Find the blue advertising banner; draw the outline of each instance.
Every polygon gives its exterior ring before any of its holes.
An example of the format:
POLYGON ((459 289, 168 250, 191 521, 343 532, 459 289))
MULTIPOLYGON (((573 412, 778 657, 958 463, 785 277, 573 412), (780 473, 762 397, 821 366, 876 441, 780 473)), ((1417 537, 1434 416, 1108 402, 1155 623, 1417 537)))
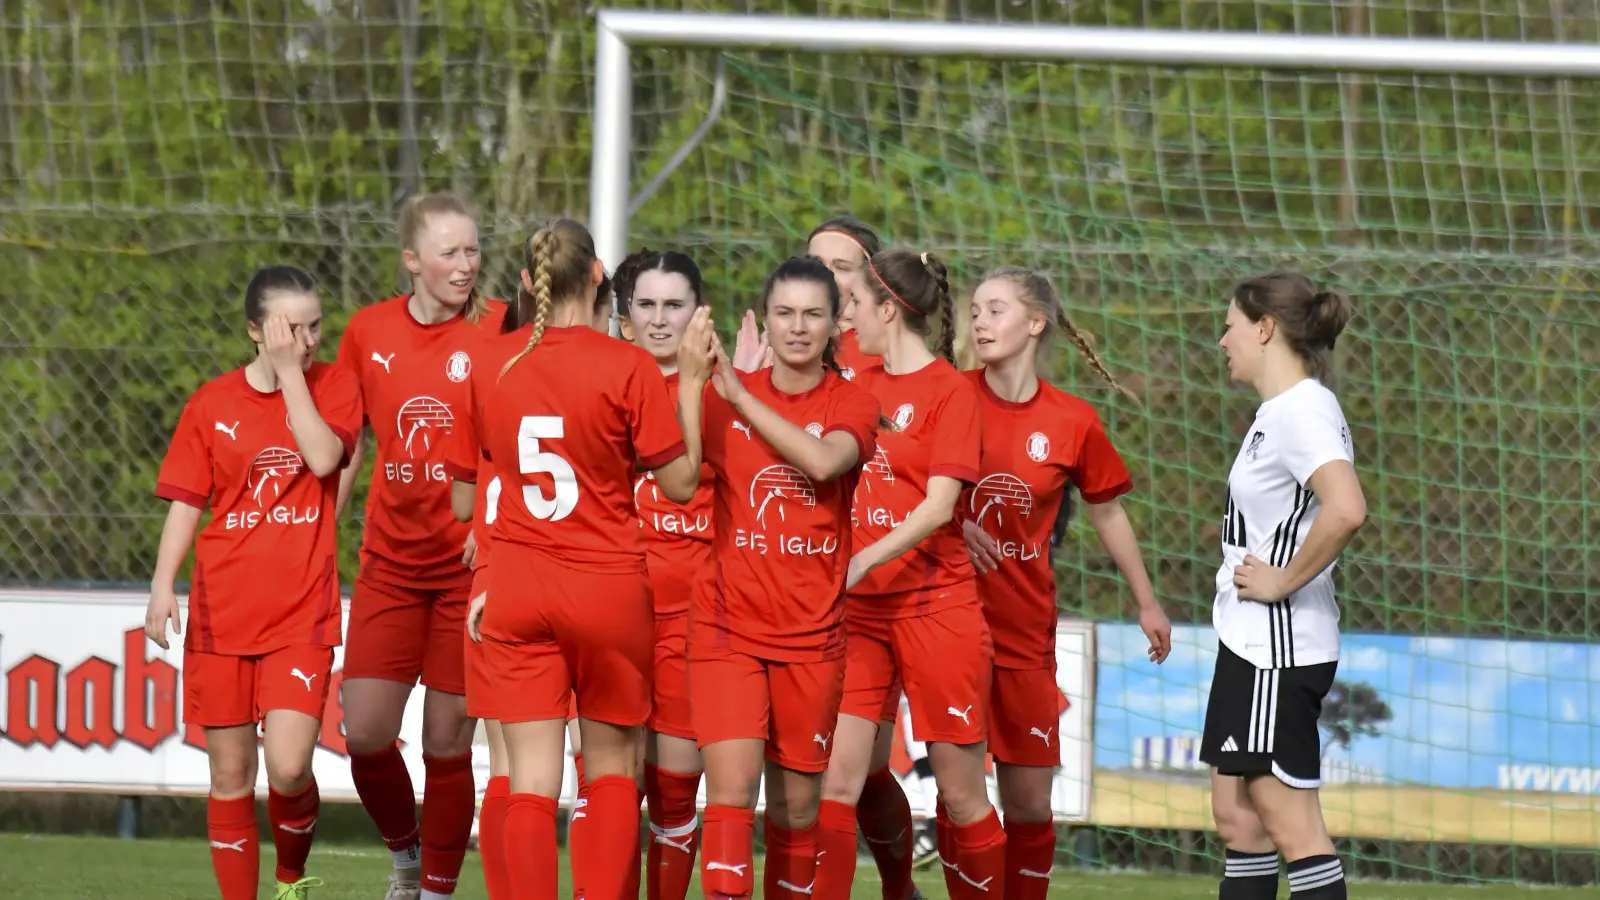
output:
MULTIPOLYGON (((1600 831, 1600 723, 1594 715, 1600 678, 1600 647, 1579 644, 1358 634, 1345 637, 1336 683, 1323 705, 1323 804, 1332 830, 1339 834, 1412 840, 1458 840, 1594 846, 1600 831)), ((1217 637, 1209 626, 1175 626, 1172 657, 1160 667, 1146 660, 1146 639, 1135 625, 1097 625, 1097 647, 1093 811, 1098 823, 1140 827, 1206 828, 1210 826, 1209 772, 1198 759, 1200 735, 1216 657, 1217 637)))

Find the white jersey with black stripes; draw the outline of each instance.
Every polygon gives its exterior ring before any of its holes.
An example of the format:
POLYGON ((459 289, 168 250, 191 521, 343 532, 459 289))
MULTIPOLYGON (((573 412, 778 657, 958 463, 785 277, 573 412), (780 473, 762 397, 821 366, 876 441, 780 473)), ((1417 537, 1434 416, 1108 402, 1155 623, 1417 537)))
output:
POLYGON ((1340 643, 1332 564, 1284 601, 1268 604, 1239 599, 1232 572, 1250 554, 1276 567, 1287 567, 1322 507, 1306 483, 1318 467, 1335 460, 1355 461, 1348 427, 1336 396, 1318 381, 1307 379, 1261 404, 1230 471, 1222 540, 1222 561, 1217 573, 1213 621, 1221 642, 1260 670, 1315 665, 1338 660, 1340 643))

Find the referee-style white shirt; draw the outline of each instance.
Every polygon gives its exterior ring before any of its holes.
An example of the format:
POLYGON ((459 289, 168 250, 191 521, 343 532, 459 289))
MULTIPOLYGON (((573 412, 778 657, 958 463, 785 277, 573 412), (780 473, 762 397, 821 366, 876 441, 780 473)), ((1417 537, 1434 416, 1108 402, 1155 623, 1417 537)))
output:
POLYGON ((1222 563, 1217 573, 1213 620, 1221 643, 1259 669, 1274 669, 1321 664, 1338 660, 1340 643, 1332 564, 1284 601, 1273 604, 1238 599, 1232 571, 1250 554, 1276 567, 1287 567, 1322 507, 1305 483, 1320 466, 1335 460, 1355 461, 1348 427, 1336 396, 1319 382, 1308 378, 1262 404, 1230 471, 1222 543, 1222 563))

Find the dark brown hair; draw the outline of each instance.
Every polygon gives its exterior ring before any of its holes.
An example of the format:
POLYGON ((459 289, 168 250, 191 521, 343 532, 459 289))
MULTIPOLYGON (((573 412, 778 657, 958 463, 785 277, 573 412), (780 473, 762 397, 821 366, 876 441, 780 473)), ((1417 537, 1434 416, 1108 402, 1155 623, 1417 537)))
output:
POLYGON ((502 375, 534 350, 544 333, 551 312, 557 300, 567 300, 584 294, 591 289, 590 278, 596 255, 593 239, 585 225, 563 217, 540 227, 524 244, 524 263, 532 284, 531 292, 524 286, 519 286, 515 312, 519 322, 532 324, 533 329, 528 346, 502 368, 502 375))
POLYGON ((930 332, 930 319, 936 314, 940 319, 940 333, 936 351, 948 361, 955 363, 953 349, 955 334, 953 301, 949 289, 947 270, 943 262, 931 254, 895 249, 875 253, 868 261, 868 277, 863 277, 860 282, 879 303, 895 303, 910 329, 926 337, 930 332))
MULTIPOLYGON (((823 290, 828 298, 831 317, 837 322, 841 311, 841 295, 834 275, 820 259, 810 256, 789 258, 779 265, 769 276, 765 283, 762 298, 762 310, 764 315, 768 309, 773 292, 780 282, 803 282, 812 284, 823 290)), ((830 335, 823 349, 822 360, 825 366, 838 374, 843 374, 836 358, 836 340, 830 335)))
POLYGON ((618 266, 615 273, 615 287, 619 313, 626 315, 630 310, 638 278, 648 271, 660 271, 681 276, 689 284, 696 307, 705 305, 703 293, 703 279, 701 271, 692 258, 678 250, 654 251, 647 248, 642 248, 628 256, 618 266))
POLYGON ((842 215, 827 220, 811 232, 807 239, 808 243, 817 236, 824 233, 838 233, 852 240, 861 248, 865 257, 870 257, 881 251, 881 241, 875 232, 861 220, 849 215, 842 215))
POLYGON ((1319 288, 1301 273, 1289 271, 1279 271, 1241 281, 1232 291, 1232 301, 1252 324, 1266 317, 1272 318, 1289 346, 1304 362, 1309 376, 1325 382, 1332 374, 1329 357, 1339 336, 1353 317, 1354 311, 1350 299, 1338 292, 1319 288))
MULTIPOLYGON (((470 210, 462 200, 450 193, 434 193, 412 197, 406 200, 399 213, 397 228, 402 248, 416 252, 416 244, 431 217, 437 215, 456 214, 470 219, 474 218, 470 210)), ((465 310, 465 318, 469 323, 478 324, 489 311, 489 302, 475 283, 465 310)))
POLYGON ((1043 316, 1046 324, 1039 343, 1041 354, 1049 347, 1049 339, 1054 331, 1059 330, 1084 357, 1089 366, 1102 380, 1136 405, 1142 406, 1138 396, 1117 381, 1094 348, 1092 336, 1078 328, 1067 313, 1058 291, 1049 277, 1041 271, 1018 266, 1007 266, 993 270, 984 276, 984 282, 1003 279, 1011 283, 1020 301, 1043 316))

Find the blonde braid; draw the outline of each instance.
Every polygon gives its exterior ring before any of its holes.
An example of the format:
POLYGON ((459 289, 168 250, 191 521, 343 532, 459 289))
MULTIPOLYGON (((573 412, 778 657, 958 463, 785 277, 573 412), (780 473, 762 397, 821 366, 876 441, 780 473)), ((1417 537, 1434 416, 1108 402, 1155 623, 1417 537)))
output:
POLYGON ((1086 359, 1089 365, 1101 379, 1138 407, 1143 408, 1143 404, 1135 393, 1120 384, 1110 372, 1098 354, 1094 349, 1090 337, 1075 326, 1063 307, 1058 315, 1058 323, 1068 338, 1086 359))
POLYGON ((502 378, 518 362, 533 352, 546 330, 548 318, 553 305, 551 294, 551 277, 549 269, 549 259, 558 241, 553 228, 543 228, 529 239, 528 254, 534 261, 534 270, 532 274, 534 310, 530 339, 526 348, 506 364, 501 373, 502 378))

